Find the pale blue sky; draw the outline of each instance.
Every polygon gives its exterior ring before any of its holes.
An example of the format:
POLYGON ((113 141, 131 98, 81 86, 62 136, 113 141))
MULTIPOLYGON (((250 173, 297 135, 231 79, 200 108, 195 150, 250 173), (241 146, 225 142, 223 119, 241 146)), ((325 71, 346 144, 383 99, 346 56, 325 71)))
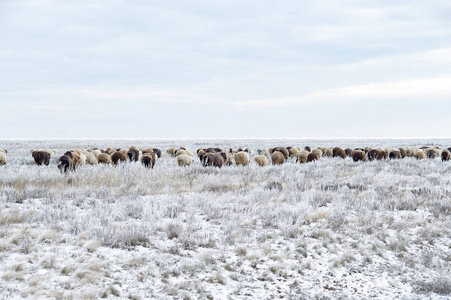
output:
POLYGON ((0 138, 303 138, 450 137, 451 81, 451 2, 444 1, 84 1, 0 1, 0 138))

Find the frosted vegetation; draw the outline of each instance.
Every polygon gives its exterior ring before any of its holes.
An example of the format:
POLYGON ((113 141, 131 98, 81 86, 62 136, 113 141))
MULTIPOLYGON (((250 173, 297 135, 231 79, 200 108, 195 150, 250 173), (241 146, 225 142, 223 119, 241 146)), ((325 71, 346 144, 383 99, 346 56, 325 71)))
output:
POLYGON ((280 166, 258 167, 253 161, 247 166, 202 167, 198 159, 190 167, 179 167, 175 159, 164 153, 167 148, 183 146, 194 153, 198 147, 210 146, 257 149, 279 146, 371 147, 451 146, 451 140, 387 140, 365 141, 245 140, 103 141, 1 141, 0 149, 6 148, 8 164, 0 167, 0 283, 2 298, 26 298, 95 299, 103 297, 174 299, 270 299, 277 298, 310 299, 424 298, 447 299, 451 293, 450 261, 451 257, 451 162, 442 162, 440 158, 419 160, 411 158, 356 163, 349 159, 323 157, 314 163, 295 164, 293 159, 280 166), (56 167, 57 158, 69 149, 127 147, 132 146, 161 148, 163 154, 153 169, 146 169, 138 162, 118 165, 85 165, 63 176, 56 167), (57 149, 49 166, 35 166, 30 149, 57 149))

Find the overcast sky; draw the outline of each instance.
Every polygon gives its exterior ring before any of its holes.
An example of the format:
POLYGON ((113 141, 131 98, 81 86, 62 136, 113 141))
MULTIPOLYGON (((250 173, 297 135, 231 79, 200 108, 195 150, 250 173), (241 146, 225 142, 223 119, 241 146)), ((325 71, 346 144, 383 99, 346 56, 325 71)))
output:
POLYGON ((7 1, 0 1, 0 138, 318 138, 451 137, 451 1, 241 1, 130 1, 108 0, 102 1, 7 1))

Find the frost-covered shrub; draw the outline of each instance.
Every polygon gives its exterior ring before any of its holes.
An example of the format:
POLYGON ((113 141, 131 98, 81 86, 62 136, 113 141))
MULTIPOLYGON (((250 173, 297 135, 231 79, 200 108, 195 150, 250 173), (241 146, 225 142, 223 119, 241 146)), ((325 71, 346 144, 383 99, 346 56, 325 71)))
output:
POLYGON ((417 281, 413 283, 413 286, 418 292, 423 293, 435 293, 441 295, 450 295, 451 293, 451 277, 450 279, 448 275, 440 275, 435 277, 428 281, 417 281))

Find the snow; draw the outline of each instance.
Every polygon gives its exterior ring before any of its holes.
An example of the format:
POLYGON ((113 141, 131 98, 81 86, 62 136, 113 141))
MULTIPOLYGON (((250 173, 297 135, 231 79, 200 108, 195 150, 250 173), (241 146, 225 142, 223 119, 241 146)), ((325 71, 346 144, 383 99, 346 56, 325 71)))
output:
POLYGON ((198 147, 211 146, 258 149, 282 145, 304 146, 379 147, 404 147, 430 145, 448 148, 451 140, 376 140, 372 141, 238 140, 201 141, 197 140, 157 141, 135 140, 11 141, 0 141, 0 148, 6 148, 8 165, 0 167, 0 283, 3 299, 68 298, 87 298, 116 297, 134 299, 265 299, 282 298, 305 299, 382 299, 449 298, 451 291, 450 267, 451 163, 435 159, 419 160, 411 159, 354 163, 351 159, 324 158, 314 163, 296 165, 292 159, 281 166, 258 167, 253 161, 248 167, 203 168, 197 159, 190 167, 179 167, 175 159, 164 154, 153 170, 144 169, 138 162, 117 166, 82 166, 73 174, 62 176, 56 166, 56 159, 68 149, 111 146, 115 148, 131 146, 167 148, 184 146, 194 153, 198 147), (57 149, 49 166, 34 166, 29 149, 57 149))

